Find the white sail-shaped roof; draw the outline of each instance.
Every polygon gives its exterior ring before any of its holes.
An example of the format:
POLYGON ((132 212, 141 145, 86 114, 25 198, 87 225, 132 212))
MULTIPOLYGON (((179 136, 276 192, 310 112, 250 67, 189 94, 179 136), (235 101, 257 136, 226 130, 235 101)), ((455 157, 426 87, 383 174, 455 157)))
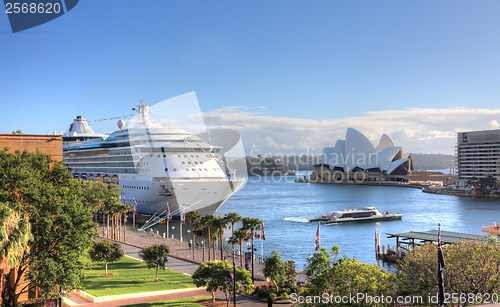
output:
POLYGON ((381 171, 388 171, 389 168, 392 162, 401 158, 402 148, 393 146, 394 147, 389 147, 385 148, 379 152, 378 153, 378 160, 381 171))
POLYGON ((375 163, 377 160, 372 158, 377 156, 374 148, 371 142, 360 132, 352 128, 348 128, 346 134, 345 148, 344 155, 345 165, 344 169, 347 173, 357 167, 364 169, 375 168, 379 166, 375 163))
POLYGON ((386 148, 395 146, 392 140, 385 134, 383 134, 376 148, 376 151, 379 152, 386 148))
POLYGON ((403 158, 405 159, 400 159, 393 162, 391 164, 387 172, 387 174, 391 174, 393 172, 400 166, 409 160, 408 158, 403 158))

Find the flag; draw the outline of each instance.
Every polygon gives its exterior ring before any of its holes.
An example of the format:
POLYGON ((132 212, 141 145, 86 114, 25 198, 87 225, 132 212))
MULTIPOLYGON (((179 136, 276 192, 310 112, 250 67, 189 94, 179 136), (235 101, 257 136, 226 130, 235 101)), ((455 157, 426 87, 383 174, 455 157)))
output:
POLYGON ((180 216, 180 220, 182 224, 185 224, 185 214, 183 209, 181 208, 180 216))
POLYGON ((264 223, 262 219, 261 221, 261 236, 262 240, 266 240, 266 238, 264 228, 264 223))
POLYGON ((441 231, 439 226, 438 235, 438 272, 439 292, 439 306, 443 306, 444 302, 444 285, 443 270, 445 266, 445 262, 444 257, 442 250, 440 238, 441 231))
POLYGON ((167 204, 167 219, 169 222, 172 218, 170 210, 168 203, 167 204))
POLYGON ((318 226, 316 235, 315 244, 315 249, 317 252, 320 248, 320 222, 318 222, 318 226))
POLYGON ((231 279, 231 282, 234 290, 235 284, 234 275, 232 269, 228 269, 231 279))
POLYGON ((134 212, 137 211, 137 201, 136 203, 135 199, 133 199, 134 205, 134 212))

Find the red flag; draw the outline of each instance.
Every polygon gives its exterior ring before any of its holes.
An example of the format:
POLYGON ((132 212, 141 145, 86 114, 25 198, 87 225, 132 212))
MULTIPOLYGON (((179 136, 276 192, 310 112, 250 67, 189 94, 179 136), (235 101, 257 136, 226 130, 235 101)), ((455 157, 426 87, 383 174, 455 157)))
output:
POLYGON ((315 244, 315 249, 317 252, 320 248, 320 222, 318 222, 318 226, 316 235, 315 244))
POLYGON ((167 204, 167 219, 169 222, 172 218, 170 210, 168 203, 167 204))
POLYGON ((266 240, 266 238, 264 228, 264 223, 262 219, 261 221, 261 236, 262 240, 266 240))

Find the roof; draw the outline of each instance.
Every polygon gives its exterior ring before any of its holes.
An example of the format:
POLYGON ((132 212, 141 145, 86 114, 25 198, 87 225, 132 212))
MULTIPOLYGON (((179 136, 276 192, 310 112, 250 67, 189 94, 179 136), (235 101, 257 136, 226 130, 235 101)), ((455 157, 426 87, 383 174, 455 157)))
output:
MULTIPOLYGON (((479 235, 466 233, 445 231, 441 231, 441 243, 454 243, 459 241, 474 240, 485 240, 489 237, 485 235, 479 235)), ((429 230, 427 231, 414 231, 406 232, 395 234, 388 234, 388 238, 396 237, 400 237, 404 239, 415 239, 420 240, 437 242, 438 238, 437 236, 438 230, 429 230)))

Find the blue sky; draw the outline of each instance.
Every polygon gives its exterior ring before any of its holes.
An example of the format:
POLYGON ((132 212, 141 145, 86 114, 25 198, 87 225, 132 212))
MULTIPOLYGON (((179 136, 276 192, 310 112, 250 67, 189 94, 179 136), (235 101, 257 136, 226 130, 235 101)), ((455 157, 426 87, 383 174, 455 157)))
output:
MULTIPOLYGON (((65 130, 76 115, 94 119, 130 114, 130 107, 143 98, 152 103, 195 90, 201 109, 208 113, 223 108, 240 106, 256 120, 262 116, 280 121, 303 120, 311 125, 326 121, 344 122, 360 117, 370 121, 370 112, 403 111, 411 113, 412 108, 439 110, 465 108, 473 113, 479 109, 488 111, 471 125, 446 126, 448 147, 428 150, 452 153, 452 137, 459 129, 485 129, 497 127, 500 92, 500 1, 338 1, 254 0, 250 1, 134 0, 84 0, 65 15, 38 27, 15 34, 11 33, 6 13, 0 13, 0 100, 2 108, 0 124, 0 134, 21 128, 26 133, 48 133, 65 130)), ((408 115, 408 125, 382 127, 377 132, 398 133, 414 124, 408 115)), ((423 128, 426 132, 442 129, 437 125, 423 128)), ((234 108, 235 115, 242 115, 242 108, 234 108)))

